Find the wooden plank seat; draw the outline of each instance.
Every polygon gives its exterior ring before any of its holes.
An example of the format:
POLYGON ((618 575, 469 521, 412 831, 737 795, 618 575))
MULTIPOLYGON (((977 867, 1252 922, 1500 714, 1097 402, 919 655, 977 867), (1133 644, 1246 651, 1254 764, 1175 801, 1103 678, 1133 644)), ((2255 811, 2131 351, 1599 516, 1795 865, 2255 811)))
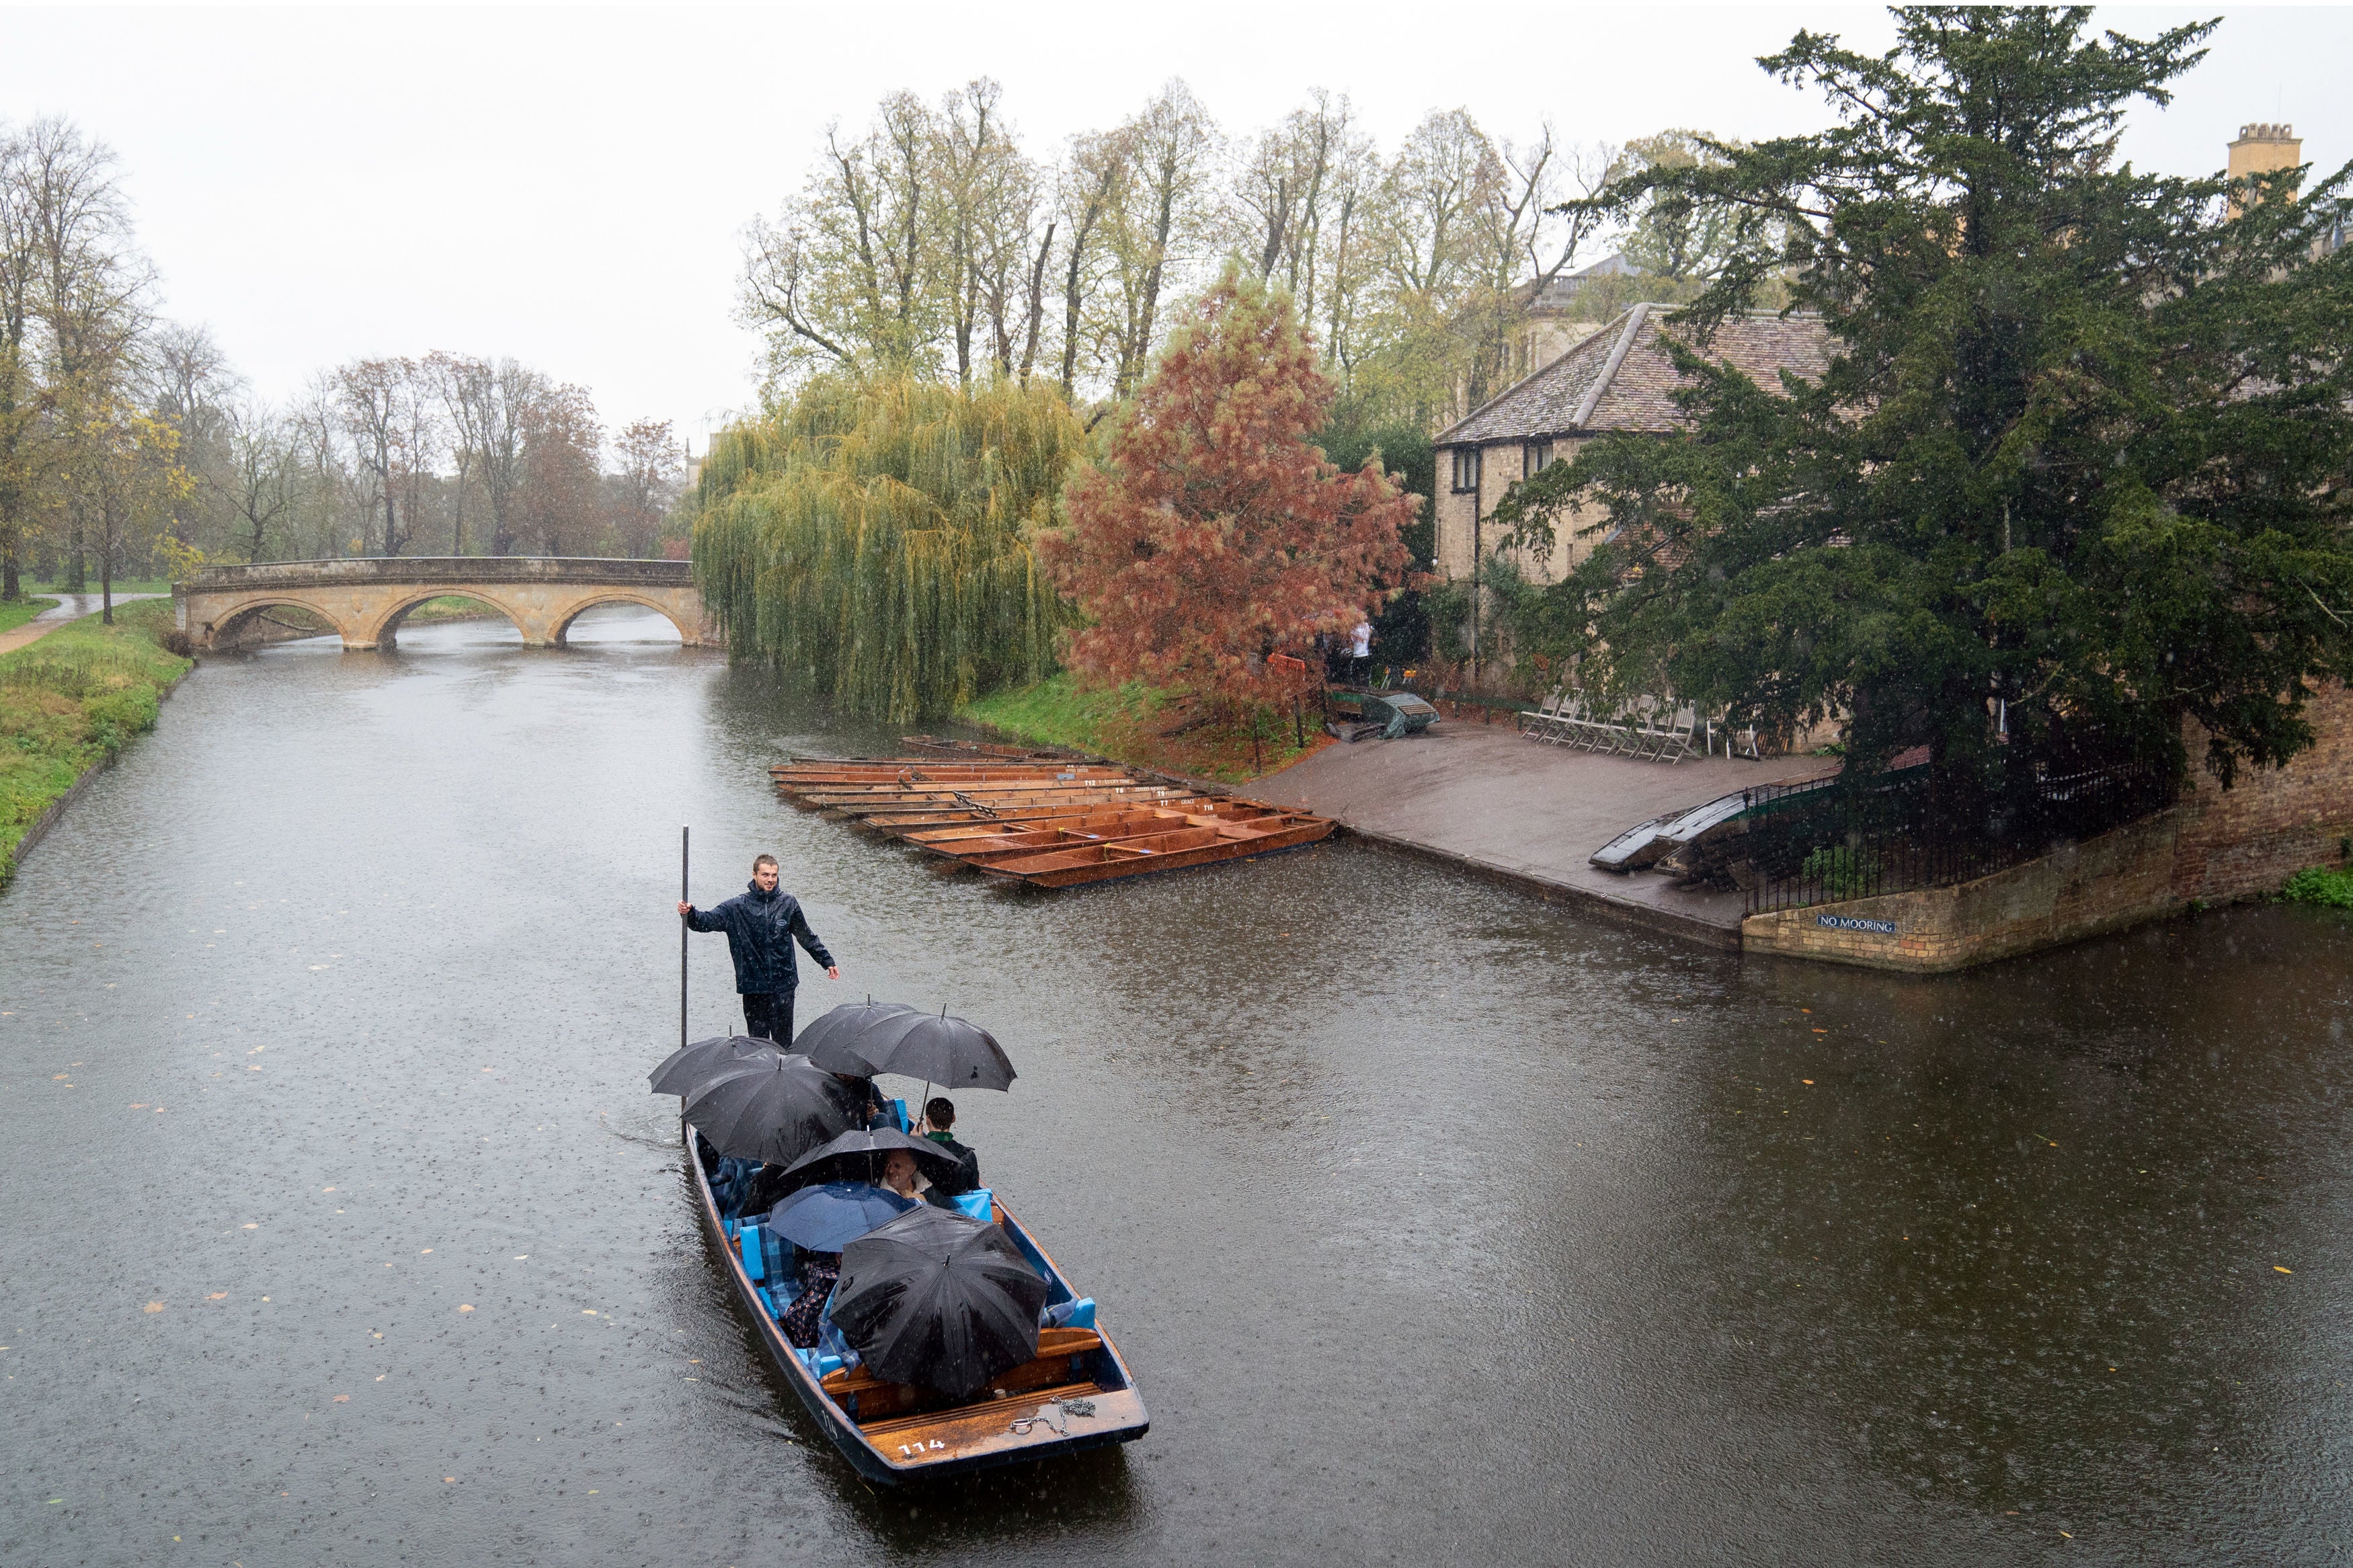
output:
POLYGON ((1002 1397, 1069 1381, 1081 1373, 1077 1359, 1103 1348, 1103 1340, 1094 1331, 1079 1329, 1041 1329, 1038 1356, 994 1378, 981 1392, 960 1405, 932 1390, 912 1384, 891 1383, 873 1377, 863 1366, 836 1370, 820 1381, 825 1392, 851 1413, 861 1427, 871 1431, 875 1423, 919 1412, 933 1415, 941 1410, 989 1403, 1002 1397))
POLYGON ((1023 1396, 997 1400, 988 1399, 944 1410, 923 1412, 859 1424, 860 1433, 875 1444, 898 1441, 911 1435, 976 1437, 995 1432, 1001 1425, 1032 1415, 1049 1401, 1100 1397, 1108 1392, 1094 1381, 1080 1381, 1041 1387, 1023 1396))

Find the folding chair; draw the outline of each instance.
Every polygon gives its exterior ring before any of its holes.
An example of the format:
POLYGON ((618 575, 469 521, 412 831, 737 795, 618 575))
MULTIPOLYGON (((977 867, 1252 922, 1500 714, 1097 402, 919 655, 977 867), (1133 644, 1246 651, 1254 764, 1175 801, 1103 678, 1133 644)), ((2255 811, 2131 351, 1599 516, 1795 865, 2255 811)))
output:
POLYGON ((1658 754, 1660 759, 1668 762, 1671 765, 1678 763, 1690 754, 1689 742, 1696 726, 1696 710, 1691 704, 1677 705, 1658 754))
POLYGON ((1556 687, 1536 710, 1520 710, 1521 732, 1531 739, 1543 739, 1545 732, 1559 716, 1564 700, 1564 688, 1556 687))

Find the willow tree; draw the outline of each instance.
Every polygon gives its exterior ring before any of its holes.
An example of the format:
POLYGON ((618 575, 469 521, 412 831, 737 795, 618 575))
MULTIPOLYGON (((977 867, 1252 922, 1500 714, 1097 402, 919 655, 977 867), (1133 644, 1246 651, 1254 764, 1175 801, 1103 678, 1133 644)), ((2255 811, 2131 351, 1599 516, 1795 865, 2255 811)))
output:
POLYGON ((802 675, 848 710, 900 722, 945 711, 995 687, 1037 680, 1048 672, 1062 612, 1031 550, 1034 534, 1057 521, 1060 490, 1084 435, 1055 390, 1001 383, 970 392, 904 379, 819 378, 778 413, 719 434, 701 474, 693 548, 696 579, 737 655, 762 658, 802 675))

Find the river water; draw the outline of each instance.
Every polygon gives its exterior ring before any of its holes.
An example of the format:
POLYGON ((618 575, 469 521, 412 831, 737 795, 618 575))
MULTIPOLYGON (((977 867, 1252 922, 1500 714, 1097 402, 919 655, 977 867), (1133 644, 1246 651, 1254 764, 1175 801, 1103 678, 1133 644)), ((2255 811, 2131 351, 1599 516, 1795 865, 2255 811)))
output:
MULTIPOLYGON (((1349 844, 1059 897, 997 890, 779 804, 763 769, 786 752, 884 749, 892 741, 626 615, 595 621, 570 650, 524 651, 502 625, 417 628, 384 656, 311 642, 206 661, 144 740, 71 811, 0 902, 1 1559, 10 1563, 832 1563, 874 1562, 2270 1563, 2341 1561, 2353 1537, 2347 921, 2284 907, 2227 911, 1929 982, 1732 958, 1597 923, 1464 875, 1349 844), (694 824, 700 902, 739 889, 754 852, 772 848, 845 971, 838 986, 805 973, 801 1014, 871 993, 981 1020, 1013 1054, 1019 1082, 959 1106, 987 1176, 1103 1308, 1155 1418, 1138 1445, 911 1494, 872 1490, 827 1447, 766 1363, 690 1215, 674 1110, 642 1077, 675 1041, 677 828, 694 824)), ((723 942, 702 938, 692 954, 695 1034, 733 1017, 723 942)))

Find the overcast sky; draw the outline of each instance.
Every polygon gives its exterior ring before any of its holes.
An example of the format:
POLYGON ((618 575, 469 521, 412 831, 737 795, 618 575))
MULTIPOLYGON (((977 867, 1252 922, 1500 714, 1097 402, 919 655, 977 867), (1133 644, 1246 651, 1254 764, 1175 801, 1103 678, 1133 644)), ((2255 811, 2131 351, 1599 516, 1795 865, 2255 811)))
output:
MULTIPOLYGON (((1069 133, 1115 124, 1171 75, 1183 77, 1231 135, 1273 121, 1317 85, 1348 94, 1386 152, 1430 108, 1466 106, 1492 135, 1523 137, 1547 118, 1568 141, 1620 140, 1675 125, 1750 139, 1822 124, 1820 101, 1769 81, 1752 63, 1803 25, 1878 49, 1891 34, 1883 11, 1859 8, 1226 3, 1180 5, 832 5, 731 9, 0 9, 0 117, 62 112, 115 148, 173 318, 206 324, 259 392, 285 397, 315 368, 358 356, 451 351, 516 357, 592 389, 609 429, 643 416, 672 418, 700 453, 708 429, 750 400, 755 342, 731 317, 743 225, 802 183, 828 121, 861 129, 881 96, 904 87, 934 99, 972 77, 992 75, 1031 155, 1050 155, 1069 133)), ((2138 114, 2126 148, 2138 164, 2180 173, 2213 170, 2242 121, 2288 120, 2323 169, 2353 158, 2353 6, 2232 10, 2170 110, 2138 114)), ((2141 34, 2206 13, 2137 7, 2103 10, 2102 23, 2141 34)))

